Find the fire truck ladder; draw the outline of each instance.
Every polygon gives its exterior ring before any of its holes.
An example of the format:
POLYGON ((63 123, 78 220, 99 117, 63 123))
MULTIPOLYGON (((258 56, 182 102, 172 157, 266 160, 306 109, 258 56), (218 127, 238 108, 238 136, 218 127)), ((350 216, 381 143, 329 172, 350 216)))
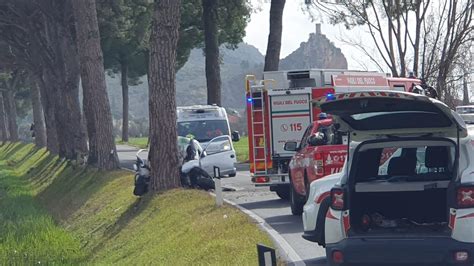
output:
POLYGON ((257 83, 254 77, 247 77, 247 81, 249 82, 249 89, 251 100, 251 117, 252 139, 253 155, 254 171, 254 175, 268 175, 267 146, 266 132, 267 130, 265 120, 264 111, 266 107, 265 102, 265 91, 267 90, 265 81, 259 82, 257 83), (254 106, 256 102, 260 103, 260 108, 254 106), (262 130, 259 132, 255 132, 256 128, 260 128, 260 126, 262 130), (261 120, 255 119, 258 113, 261 120), (263 154, 263 157, 258 155, 263 154), (263 164, 263 170, 262 167, 262 162, 263 164))

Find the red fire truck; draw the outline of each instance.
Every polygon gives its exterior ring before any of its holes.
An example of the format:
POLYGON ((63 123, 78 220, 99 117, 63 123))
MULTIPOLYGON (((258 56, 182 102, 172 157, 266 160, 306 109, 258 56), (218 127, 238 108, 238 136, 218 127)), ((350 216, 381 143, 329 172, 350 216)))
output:
POLYGON ((256 80, 254 76, 246 76, 246 107, 248 123, 250 169, 252 180, 256 186, 269 186, 271 191, 275 191, 283 199, 289 199, 289 163, 295 152, 285 150, 285 142, 295 142, 299 145, 304 132, 310 124, 316 120, 320 110, 312 105, 312 101, 318 98, 336 93, 353 92, 364 90, 401 90, 403 85, 404 90, 411 91, 414 85, 420 85, 419 79, 388 79, 384 73, 341 70, 331 70, 311 69, 309 70, 264 72, 264 80, 256 80))

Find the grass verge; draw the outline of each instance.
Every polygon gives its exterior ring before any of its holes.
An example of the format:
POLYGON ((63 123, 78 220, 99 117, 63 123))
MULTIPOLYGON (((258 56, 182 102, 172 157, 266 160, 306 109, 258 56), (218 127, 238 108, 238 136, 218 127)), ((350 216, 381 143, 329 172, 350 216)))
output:
POLYGON ((238 142, 234 142, 234 149, 236 150, 236 154, 238 162, 248 162, 249 160, 249 154, 248 137, 246 136, 244 137, 242 137, 238 142))
MULTIPOLYGON (((237 161, 242 163, 244 162, 248 162, 249 158, 248 140, 247 136, 241 138, 239 142, 234 142, 234 147, 236 151, 237 159, 237 161)), ((130 138, 128 143, 124 143, 124 142, 119 140, 118 139, 117 144, 126 144, 142 149, 147 148, 148 140, 148 138, 130 138)))
POLYGON ((116 143, 119 144, 125 144, 136 147, 142 149, 146 149, 147 147, 148 142, 148 138, 147 137, 143 137, 141 138, 129 138, 129 140, 128 142, 124 142, 120 140, 117 140, 116 143))
POLYGON ((156 264, 187 265, 191 264, 246 265, 257 263, 256 242, 272 246, 269 237, 263 232, 245 215, 231 206, 216 208, 212 197, 203 191, 178 189, 155 195, 148 195, 140 199, 132 195, 132 178, 130 173, 121 171, 105 172, 75 166, 50 155, 44 150, 38 150, 31 145, 17 144, 6 144, 0 147, 0 232, 0 265, 47 264, 156 264))

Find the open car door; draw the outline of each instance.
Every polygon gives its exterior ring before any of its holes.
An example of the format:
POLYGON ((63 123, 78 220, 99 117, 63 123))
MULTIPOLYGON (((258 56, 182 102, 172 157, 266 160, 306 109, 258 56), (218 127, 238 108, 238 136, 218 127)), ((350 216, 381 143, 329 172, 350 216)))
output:
POLYGON ((236 155, 234 150, 232 146, 232 142, 230 136, 226 135, 222 135, 224 136, 219 136, 211 140, 204 149, 206 155, 201 156, 200 163, 200 167, 205 171, 212 177, 214 173, 214 167, 219 167, 220 171, 222 175, 227 175, 233 171, 234 171, 234 165, 236 162, 236 155))

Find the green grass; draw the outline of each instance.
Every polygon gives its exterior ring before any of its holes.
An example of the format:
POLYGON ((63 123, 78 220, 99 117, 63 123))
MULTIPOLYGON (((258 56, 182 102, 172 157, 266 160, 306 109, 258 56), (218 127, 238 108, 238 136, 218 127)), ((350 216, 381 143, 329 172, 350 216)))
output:
POLYGON ((120 140, 117 141, 117 144, 126 144, 142 149, 146 149, 147 147, 148 142, 148 138, 147 137, 144 137, 140 138, 129 138, 129 141, 126 143, 120 140))
POLYGON ((248 162, 249 158, 249 154, 248 137, 246 136, 244 137, 242 137, 238 142, 234 142, 234 149, 236 150, 237 160, 240 162, 248 162))
POLYGON ((41 263, 54 264, 76 264, 84 260, 85 254, 80 247, 80 243, 68 232, 56 224, 51 215, 44 209, 39 207, 35 198, 35 193, 30 184, 28 179, 21 175, 27 168, 20 166, 19 171, 13 171, 15 165, 23 159, 29 156, 28 162, 40 161, 49 157, 41 150, 32 155, 30 153, 31 147, 11 143, 0 148, 0 153, 2 157, 0 161, 0 203, 0 265, 28 265, 41 263))
MULTIPOLYGON (((237 159, 238 162, 248 162, 249 158, 248 141, 248 137, 246 136, 241 138, 239 142, 234 142, 234 147, 236 151, 237 159)), ((121 141, 117 141, 117 144, 126 144, 139 148, 147 148, 148 138, 130 138, 128 143, 125 143, 121 141)))
POLYGON ((132 195, 133 183, 130 173, 121 171, 105 172, 80 167, 52 156, 43 150, 36 150, 33 145, 15 144, 0 145, 0 221, 0 265, 49 264, 104 264, 139 265, 143 264, 174 265, 204 264, 223 265, 253 265, 257 264, 256 243, 262 243, 272 246, 268 236, 263 232, 245 215, 231 206, 216 208, 214 200, 210 195, 202 191, 177 189, 156 195, 147 195, 140 200, 132 195))

